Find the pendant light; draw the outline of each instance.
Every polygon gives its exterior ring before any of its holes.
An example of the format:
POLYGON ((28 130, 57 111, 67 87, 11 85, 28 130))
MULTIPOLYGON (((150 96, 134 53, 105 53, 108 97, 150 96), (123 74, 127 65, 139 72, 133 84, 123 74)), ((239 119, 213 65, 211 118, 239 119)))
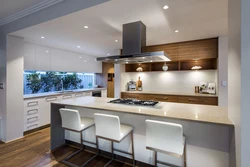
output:
POLYGON ((162 70, 165 71, 169 70, 168 69, 168 65, 167 67, 166 61, 162 67, 162 70))

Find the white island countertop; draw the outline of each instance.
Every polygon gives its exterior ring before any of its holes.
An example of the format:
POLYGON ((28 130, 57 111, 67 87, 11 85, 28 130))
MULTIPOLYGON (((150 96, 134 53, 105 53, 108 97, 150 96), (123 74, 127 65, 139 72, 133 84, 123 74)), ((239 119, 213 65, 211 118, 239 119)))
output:
POLYGON ((128 93, 143 94, 151 94, 166 95, 172 95, 187 96, 191 96, 206 97, 218 97, 218 95, 216 94, 207 94, 187 92, 172 92, 156 91, 122 91, 122 93, 128 93))
POLYGON ((32 94, 24 95, 24 99, 37 98, 49 96, 53 96, 65 94, 71 94, 79 92, 82 92, 95 91, 105 90, 107 88, 91 88, 89 89, 78 89, 70 91, 67 91, 67 90, 63 92, 60 91, 56 92, 52 92, 40 93, 32 94))
POLYGON ((162 117, 176 119, 191 121, 208 123, 225 125, 230 126, 235 126, 229 118, 227 108, 215 106, 211 106, 191 104, 172 103, 168 102, 160 102, 154 107, 135 106, 119 104, 108 103, 109 101, 114 100, 114 98, 86 97, 82 97, 75 99, 66 99, 58 101, 52 102, 52 104, 62 104, 60 105, 79 107, 95 109, 111 111, 119 112, 123 112, 132 114, 152 116, 158 117, 162 117))

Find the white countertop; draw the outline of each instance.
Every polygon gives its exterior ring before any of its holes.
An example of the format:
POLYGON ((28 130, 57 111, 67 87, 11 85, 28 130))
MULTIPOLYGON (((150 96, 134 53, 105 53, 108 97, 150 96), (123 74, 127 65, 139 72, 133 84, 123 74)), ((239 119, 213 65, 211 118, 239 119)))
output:
POLYGON ((79 92, 95 91, 101 90, 105 90, 107 88, 92 88, 90 89, 78 89, 71 91, 59 92, 61 91, 55 92, 48 92, 44 93, 30 94, 22 96, 24 97, 24 99, 37 98, 49 96, 54 96, 64 94, 71 94, 79 92))
POLYGON ((119 112, 123 112, 140 115, 154 116, 159 117, 163 117, 177 119, 192 121, 209 123, 226 125, 229 126, 233 126, 232 122, 229 118, 227 108, 215 106, 211 106, 191 104, 172 103, 168 102, 161 102, 154 107, 133 106, 120 104, 107 103, 114 98, 86 97, 82 97, 75 99, 66 99, 59 101, 52 102, 52 104, 60 104, 68 106, 73 106, 87 108, 105 110, 119 112))
POLYGON ((122 93, 134 93, 149 94, 153 94, 168 95, 174 95, 187 96, 191 96, 206 97, 218 97, 218 95, 214 94, 206 94, 186 92, 172 92, 156 91, 122 91, 122 93))

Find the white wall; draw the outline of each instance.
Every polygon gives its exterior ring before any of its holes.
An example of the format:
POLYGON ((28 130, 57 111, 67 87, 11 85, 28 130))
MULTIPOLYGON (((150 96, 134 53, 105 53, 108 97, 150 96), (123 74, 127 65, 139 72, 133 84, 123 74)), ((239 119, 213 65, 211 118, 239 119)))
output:
POLYGON ((230 119, 234 122, 235 126, 235 133, 232 142, 235 142, 235 148, 233 147, 231 148, 230 153, 231 160, 235 160, 233 159, 236 153, 236 165, 230 161, 231 167, 237 166, 238 167, 246 167, 250 166, 250 161, 249 157, 250 151, 250 131, 249 133, 250 121, 249 123, 250 113, 249 111, 250 105, 249 101, 250 97, 250 74, 249 76, 250 68, 249 64, 250 62, 250 35, 249 31, 250 27, 250 9, 249 11, 250 1, 248 0, 240 0, 242 1, 229 0, 229 38, 228 77, 228 90, 228 101, 229 115, 230 119))
POLYGON ((228 86, 223 86, 222 83, 223 81, 227 81, 225 82, 228 83, 228 36, 220 36, 219 39, 219 45, 218 68, 218 105, 221 106, 227 106, 228 104, 228 86))
POLYGON ((228 109, 230 119, 234 122, 235 126, 235 144, 233 140, 231 146, 235 146, 235 148, 232 147, 230 151, 230 157, 231 162, 230 163, 231 167, 235 167, 235 165, 233 161, 235 156, 235 151, 236 153, 236 159, 237 167, 241 167, 241 159, 240 161, 241 154, 241 105, 240 107, 241 99, 241 92, 240 94, 241 86, 241 48, 240 50, 241 42, 240 34, 241 32, 241 18, 240 14, 241 6, 241 1, 229 0, 229 27, 228 40, 229 44, 228 45, 228 91, 229 89, 228 96, 228 109))
POLYGON ((6 133, 4 137, 4 141, 10 141, 19 138, 23 136, 23 126, 24 118, 23 113, 24 109, 23 100, 23 64, 24 50, 23 52, 24 45, 24 41, 22 38, 11 36, 7 36, 7 40, 6 63, 6 119, 6 133))
POLYGON ((217 83, 217 74, 216 76, 217 71, 215 70, 209 70, 205 71, 183 71, 153 72, 140 72, 142 73, 137 72, 127 73, 123 72, 121 75, 122 77, 121 86, 121 90, 124 91, 126 87, 126 83, 132 79, 132 80, 137 81, 139 76, 141 77, 144 92, 145 91, 167 92, 179 92, 190 93, 194 93, 194 88, 195 86, 199 86, 200 82, 204 81, 205 82, 213 82, 217 83))
POLYGON ((249 119, 250 117, 250 111, 249 113, 250 107, 250 57, 250 31, 249 33, 250 27, 250 18, 249 20, 250 12, 249 8, 250 6, 250 0, 241 0, 242 4, 241 5, 241 74, 241 83, 242 81, 241 86, 242 86, 241 91, 241 105, 242 109, 241 122, 241 135, 242 143, 241 158, 242 164, 241 162, 242 167, 249 166, 250 166, 250 157, 249 159, 250 151, 250 129, 249 131, 250 123, 249 119))

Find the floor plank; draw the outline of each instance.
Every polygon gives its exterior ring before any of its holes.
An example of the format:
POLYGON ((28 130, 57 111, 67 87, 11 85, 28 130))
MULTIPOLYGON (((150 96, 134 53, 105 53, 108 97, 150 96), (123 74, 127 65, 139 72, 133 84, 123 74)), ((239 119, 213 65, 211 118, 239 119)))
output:
MULTIPOLYGON (((60 162, 65 158, 80 149, 66 145, 57 150, 52 153, 50 151, 50 128, 47 128, 27 135, 23 138, 9 143, 0 143, 0 167, 66 167, 68 166, 60 162)), ((69 159, 69 161, 77 165, 81 165, 95 154, 88 152, 84 151, 69 159)), ((103 156, 98 156, 90 162, 86 167, 103 167, 110 159, 103 156)), ((132 166, 121 162, 113 161, 108 167, 128 167, 132 166)), ((144 167, 144 164, 139 166, 144 167)))

